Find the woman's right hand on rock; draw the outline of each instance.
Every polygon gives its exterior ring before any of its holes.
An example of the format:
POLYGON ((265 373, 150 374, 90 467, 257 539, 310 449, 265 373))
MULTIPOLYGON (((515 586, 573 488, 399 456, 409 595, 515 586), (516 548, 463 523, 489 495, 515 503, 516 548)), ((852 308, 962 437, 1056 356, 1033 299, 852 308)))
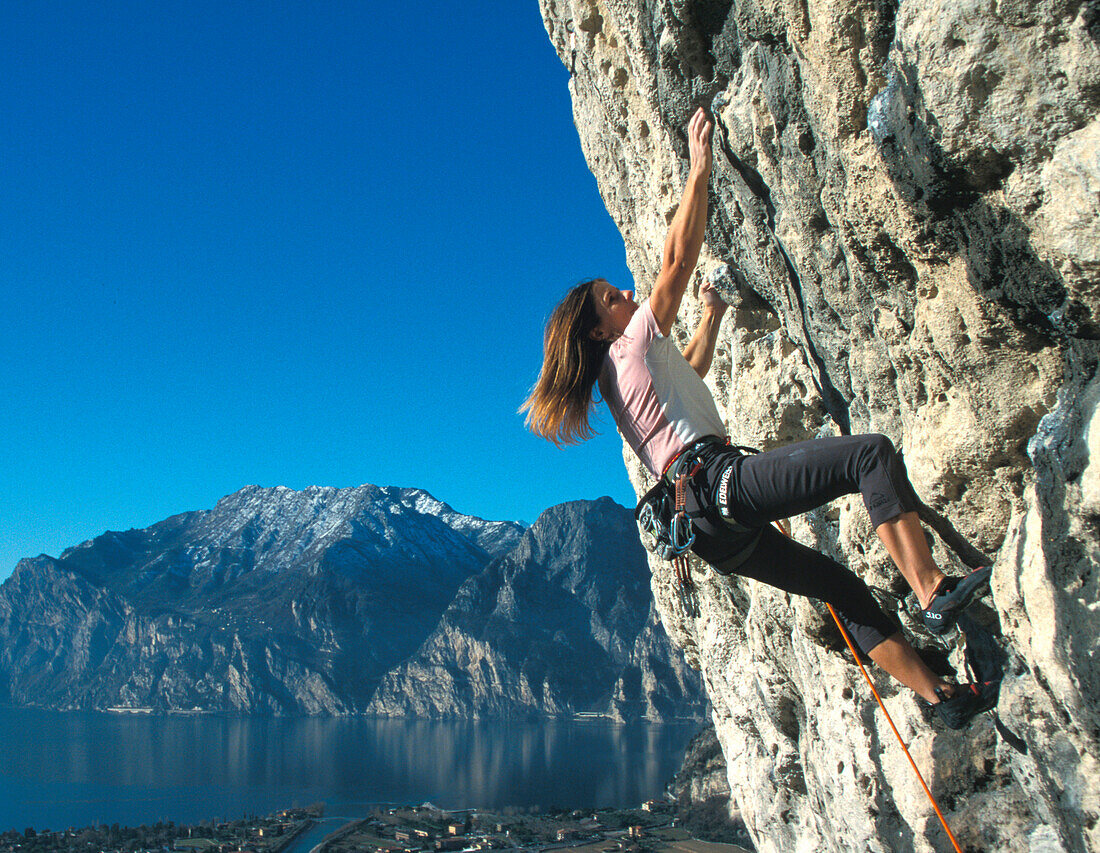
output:
POLYGON ((712 163, 711 137, 714 126, 704 109, 699 108, 689 121, 688 130, 690 165, 691 170, 700 174, 709 175, 712 163))
POLYGON ((704 281, 701 285, 699 291, 699 297, 705 307, 711 308, 716 310, 720 313, 724 313, 729 306, 712 282, 708 281, 704 281))

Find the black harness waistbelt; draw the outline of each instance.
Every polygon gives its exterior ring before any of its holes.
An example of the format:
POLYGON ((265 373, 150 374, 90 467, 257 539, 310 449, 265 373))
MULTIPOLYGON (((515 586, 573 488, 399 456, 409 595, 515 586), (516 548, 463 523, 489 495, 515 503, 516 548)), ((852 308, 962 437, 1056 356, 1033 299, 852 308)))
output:
POLYGON ((709 482, 705 472, 716 462, 716 455, 746 455, 759 452, 751 448, 730 445, 727 439, 711 436, 694 442, 671 461, 660 479, 639 501, 635 511, 635 518, 639 526, 643 545, 662 559, 673 560, 685 554, 695 542, 695 525, 701 523, 709 529, 720 529, 735 537, 744 539, 734 554, 722 563, 724 569, 731 570, 748 558, 757 544, 763 528, 744 526, 720 507, 714 493, 714 484, 709 482), (693 509, 688 511, 686 498, 688 488, 693 492, 693 509))

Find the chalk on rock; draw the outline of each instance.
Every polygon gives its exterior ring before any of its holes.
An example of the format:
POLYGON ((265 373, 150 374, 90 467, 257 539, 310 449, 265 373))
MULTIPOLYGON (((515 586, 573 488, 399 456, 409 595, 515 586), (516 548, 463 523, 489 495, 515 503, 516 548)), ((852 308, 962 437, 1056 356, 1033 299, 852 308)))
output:
POLYGON ((745 290, 749 288, 747 280, 743 272, 727 263, 714 268, 706 275, 707 281, 715 287, 730 306, 736 308, 741 306, 744 299, 745 290))

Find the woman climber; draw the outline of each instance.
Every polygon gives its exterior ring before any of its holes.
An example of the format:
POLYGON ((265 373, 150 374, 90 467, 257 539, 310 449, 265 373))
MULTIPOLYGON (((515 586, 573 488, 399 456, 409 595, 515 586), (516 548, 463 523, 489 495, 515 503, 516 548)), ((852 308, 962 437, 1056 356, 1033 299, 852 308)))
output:
POLYGON ((682 200, 669 229, 660 272, 648 300, 638 305, 632 295, 599 278, 575 286, 554 309, 546 327, 542 372, 523 407, 530 430, 559 444, 585 440, 592 435, 589 419, 597 382, 622 436, 662 485, 680 479, 677 508, 690 519, 690 530, 672 534, 720 573, 747 576, 796 594, 818 598, 833 605, 857 645, 879 666, 928 701, 949 727, 960 728, 996 703, 998 684, 949 684, 929 669, 882 610, 864 582, 841 564, 779 533, 770 523, 813 509, 844 494, 861 493, 878 536, 920 601, 922 621, 933 634, 946 633, 962 610, 988 585, 990 569, 981 569, 963 578, 947 578, 935 565, 917 515, 918 502, 899 454, 882 435, 846 436, 808 441, 761 453, 728 446, 725 424, 703 379, 710 368, 720 323, 727 306, 711 284, 702 284, 703 316, 682 354, 669 336, 701 249, 707 219, 707 187, 712 164, 710 119, 700 108, 688 124, 690 168, 682 200))

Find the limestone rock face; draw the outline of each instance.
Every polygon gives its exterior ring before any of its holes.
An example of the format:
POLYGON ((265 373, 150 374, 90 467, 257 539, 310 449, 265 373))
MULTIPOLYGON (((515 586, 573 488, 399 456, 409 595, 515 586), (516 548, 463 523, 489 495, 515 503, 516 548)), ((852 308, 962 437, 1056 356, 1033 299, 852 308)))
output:
MULTIPOLYGON (((917 699, 879 676, 879 690, 965 848, 1008 851, 1100 849, 1099 591, 1100 491, 1097 355, 1100 319, 1100 15, 1095 4, 1062 0, 806 0, 539 0, 550 41, 568 69, 580 143, 624 243, 640 297, 652 286, 688 166, 685 125, 697 105, 708 108, 716 120, 708 229, 694 289, 707 276, 731 302, 709 380, 734 442, 765 448, 822 435, 882 431, 903 449, 941 565, 950 572, 993 560, 993 603, 973 615, 995 637, 1007 671, 996 721, 988 714, 962 733, 939 731, 917 699)), ((759 850, 940 850, 948 843, 882 716, 816 604, 696 566, 701 615, 689 618, 678 606, 669 566, 654 561, 654 593, 665 626, 704 675, 736 802, 759 850)), ((794 520, 794 536, 841 559, 889 596, 906 592, 855 497, 794 520)), ((903 624, 927 655, 961 670, 961 636, 938 644, 902 613, 903 624)), ((685 344, 702 310, 690 293, 673 334, 685 344)), ((627 466, 638 491, 647 487, 646 476, 627 451, 627 466)))
POLYGON ((708 725, 694 737, 687 747, 683 764, 668 786, 668 794, 675 800, 677 816, 694 838, 743 845, 751 843, 743 822, 735 807, 731 805, 726 763, 713 725, 708 725))
POLYGON ((708 725, 688 745, 682 767, 669 785, 669 793, 676 798, 684 798, 691 802, 705 802, 712 799, 724 798, 728 799, 730 792, 725 761, 713 727, 708 725))

